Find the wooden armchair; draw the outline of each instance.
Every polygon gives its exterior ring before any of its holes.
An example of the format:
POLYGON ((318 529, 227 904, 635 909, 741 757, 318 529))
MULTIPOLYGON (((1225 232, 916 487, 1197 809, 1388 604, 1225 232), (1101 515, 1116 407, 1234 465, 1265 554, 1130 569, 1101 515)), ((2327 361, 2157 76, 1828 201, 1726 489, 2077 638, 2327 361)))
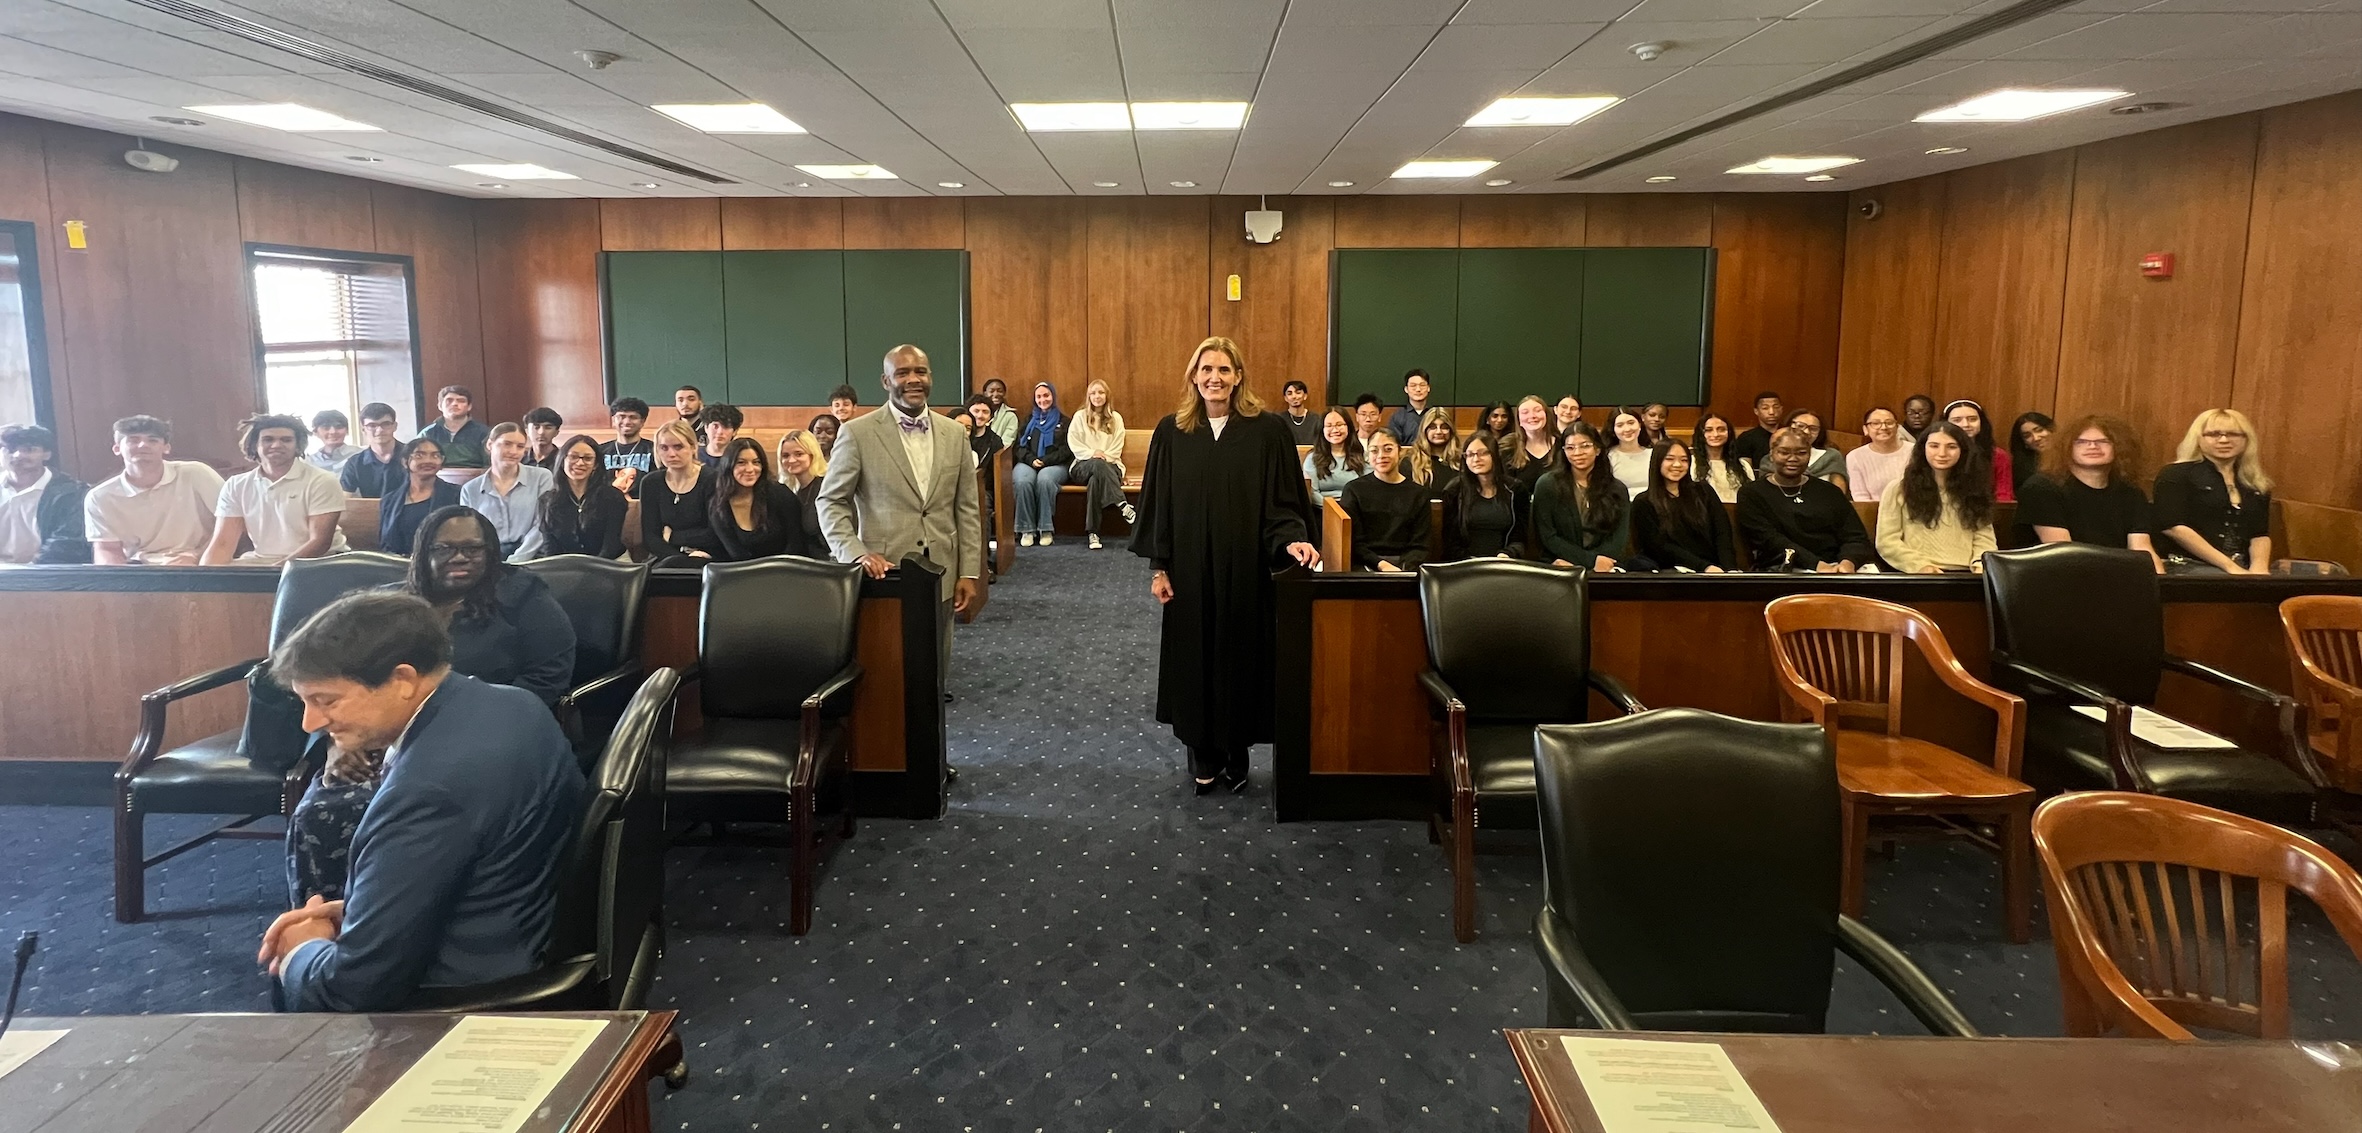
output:
POLYGON ((2075 1037, 2123 1036, 2193 1040, 2192 1027, 2266 1039, 2289 1037, 2286 931, 2287 891, 2294 889, 2317 904, 2349 948, 2362 957, 2362 875, 2325 848, 2301 836, 2264 822, 2173 798, 2127 792, 2097 791, 2054 797, 2036 811, 2032 836, 2044 875, 2062 987, 2066 1032, 2075 1037))
POLYGON ((2279 608, 2291 660, 2293 689, 2308 711, 2307 743, 2323 766, 2329 785, 2342 792, 2362 793, 2362 730, 2347 726, 2348 721, 2362 722, 2355 710, 2362 707, 2362 597, 2313 595, 2287 599, 2279 608))
POLYGON ((1936 625, 1920 612, 1892 603, 1841 595, 1790 595, 1766 606, 1776 678, 1787 699, 1787 717, 1819 724, 1829 735, 1837 760, 1845 827, 1840 907, 1847 916, 1862 916, 1863 864, 1874 816, 1929 816, 1998 853, 2002 861, 2005 926, 2010 940, 2021 944, 2030 938, 2031 873, 2028 834, 2035 793, 2017 778, 2026 721, 2024 700, 1981 683, 1964 670, 1936 625), (1946 688, 1996 714, 1995 745, 1988 758, 1979 760, 1901 732, 1907 642, 1911 644, 1946 688), (1988 821, 1996 828, 1992 834, 1951 821, 1960 818, 1988 821), (1871 729, 1846 729, 1847 721, 1866 721, 1871 729))

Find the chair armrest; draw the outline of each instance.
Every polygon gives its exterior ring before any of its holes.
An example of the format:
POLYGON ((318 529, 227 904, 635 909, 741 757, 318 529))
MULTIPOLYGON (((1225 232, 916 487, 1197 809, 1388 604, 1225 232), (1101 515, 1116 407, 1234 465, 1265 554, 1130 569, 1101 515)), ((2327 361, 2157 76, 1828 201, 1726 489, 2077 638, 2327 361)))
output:
POLYGON ((244 679, 254 667, 262 663, 266 658, 251 658, 204 673, 188 677, 171 685, 143 694, 141 698, 143 704, 150 702, 171 702, 201 694, 244 679))
POLYGON ((1611 675, 1595 669, 1589 669, 1586 673, 1587 683, 1614 704, 1626 715, 1635 715, 1647 711, 1646 707, 1619 681, 1611 675))
POLYGON ((1424 669, 1417 675, 1420 686, 1435 703, 1450 713, 1464 713, 1467 707, 1441 675, 1433 669, 1424 669))
POLYGON ((2007 654, 1997 651, 1992 654, 1991 661, 1996 668, 2011 671, 2036 683, 2049 686, 2055 691, 2093 702, 2105 708, 2111 708, 2124 702, 2094 687, 2074 678, 2017 660, 2007 654))
POLYGON ((2154 784, 2132 755, 2130 725, 2132 708, 2129 704, 2079 680, 2016 660, 2004 652, 1995 651, 1990 658, 1996 672, 2009 671, 2037 684, 2046 685, 2057 692, 2096 703, 2103 711, 2104 746, 2114 776, 2116 789, 2144 793, 2154 793, 2154 784))
POLYGON ((2163 656, 2166 669, 2228 689, 2244 697, 2277 707, 2293 698, 2194 660, 2168 653, 2163 656))
POLYGON ((857 684, 863 673, 859 662, 850 662, 806 697, 802 703, 797 759, 791 774, 790 787, 792 791, 809 790, 817 780, 819 769, 816 762, 821 734, 823 710, 831 701, 843 696, 857 684))
POLYGON ((596 957, 586 955, 547 965, 514 976, 477 985, 419 988, 403 1006, 403 1011, 454 1014, 468 1014, 507 1011, 542 1011, 596 1008, 597 1004, 574 1001, 596 969, 596 957))
POLYGON ((1952 1037, 1980 1037, 1980 1033, 1929 977, 1895 946, 1858 921, 1841 913, 1837 919, 1837 945, 1843 952, 1869 970, 1882 984, 1891 989, 1931 1033, 1952 1037))
POLYGON ((2164 658, 2166 668, 2226 689, 2246 698, 2271 706, 2277 713, 2282 742, 2281 759, 2316 788, 2326 788, 2332 785, 2313 754, 2302 715, 2303 705, 2296 699, 2194 660, 2167 653, 2164 658))
POLYGON ((702 660, 680 669, 680 674, 676 690, 676 695, 679 689, 702 679, 702 660))
POLYGON ((596 677, 568 691, 559 698, 554 706, 561 713, 578 709, 581 702, 591 697, 605 693, 641 675, 641 663, 635 659, 596 677))
POLYGON ((170 685, 142 694, 140 701, 140 723, 130 750, 114 775, 118 790, 127 790, 130 780, 159 755, 168 725, 169 705, 176 701, 212 691, 244 679, 265 658, 252 658, 189 677, 170 685))
POLYGON ((1641 1030, 1614 992, 1590 963, 1570 930, 1546 906, 1537 912, 1535 926, 1535 948, 1546 967, 1573 990, 1600 1030, 1635 1031, 1641 1030))
POLYGON ((849 662, 845 667, 829 678, 803 701, 802 707, 807 714, 820 710, 830 702, 853 688, 864 674, 859 662, 849 662))

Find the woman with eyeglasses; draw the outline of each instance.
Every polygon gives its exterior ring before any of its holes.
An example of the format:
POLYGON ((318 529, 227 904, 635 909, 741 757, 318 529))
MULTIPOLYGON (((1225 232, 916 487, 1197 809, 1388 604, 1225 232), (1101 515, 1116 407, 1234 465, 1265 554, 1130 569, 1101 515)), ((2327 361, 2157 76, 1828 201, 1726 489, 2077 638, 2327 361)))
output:
POLYGON ((1470 436, 1460 450, 1461 475, 1443 496, 1443 562, 1473 558, 1522 558, 1525 523, 1525 502, 1502 477, 1497 451, 1502 441, 1491 432, 1479 431, 1470 436))
POLYGON ((1608 468, 1601 437, 1588 423, 1580 423, 1563 438, 1561 464, 1541 477, 1534 490, 1531 508, 1535 535, 1544 556, 1558 566, 1604 572, 1618 569, 1629 548, 1632 505, 1628 492, 1608 468))
POLYGON ((539 501, 537 520, 542 555, 586 554, 605 559, 616 559, 624 552, 623 533, 629 502, 603 470, 598 443, 586 434, 575 434, 559 445, 556 481, 539 501))
POLYGON ((2168 573, 2269 574, 2272 554, 2269 526, 2272 479, 2264 470, 2253 426, 2241 412, 2229 409, 2208 409, 2193 420, 2177 451, 2178 462, 2161 470, 2154 483, 2154 521, 2163 541, 2168 573))
MULTIPOLYGON (((421 597, 446 620, 452 643, 451 670, 491 683, 515 685, 553 706, 572 682, 577 641, 571 622, 542 578, 505 562, 496 528, 486 516, 457 504, 436 510, 423 522, 405 581, 384 587, 421 597)), ((351 839, 383 775, 383 752, 350 752, 330 750, 323 769, 288 821, 288 881, 293 905, 301 906, 314 894, 331 901, 344 898, 351 839)))
POLYGON ((442 444, 422 434, 402 449, 398 459, 404 474, 380 500, 380 551, 400 555, 410 555, 420 524, 435 511, 460 504, 460 486, 439 478, 444 465, 442 444))

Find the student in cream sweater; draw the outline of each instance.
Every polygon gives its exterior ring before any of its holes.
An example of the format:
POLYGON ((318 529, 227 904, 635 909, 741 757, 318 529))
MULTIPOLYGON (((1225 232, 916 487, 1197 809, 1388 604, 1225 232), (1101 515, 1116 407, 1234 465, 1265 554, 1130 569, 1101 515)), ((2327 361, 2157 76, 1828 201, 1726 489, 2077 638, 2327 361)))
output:
POLYGON ((1137 512, 1123 492, 1125 472, 1123 460, 1126 431, 1123 416, 1110 407, 1110 388, 1104 380, 1093 379, 1086 388, 1086 406, 1075 418, 1067 439, 1075 457, 1067 482, 1085 487, 1085 528, 1091 550, 1102 549, 1101 529, 1106 511, 1117 510, 1128 525, 1134 521, 1137 512))
POLYGON ((1937 422, 1922 432, 1912 445, 1909 463, 1903 474, 1887 487, 1879 504, 1876 549, 1889 566, 1905 574, 1981 570, 1981 555, 1998 547, 1992 520, 1994 497, 1990 468, 1964 431, 1949 422, 1937 422))

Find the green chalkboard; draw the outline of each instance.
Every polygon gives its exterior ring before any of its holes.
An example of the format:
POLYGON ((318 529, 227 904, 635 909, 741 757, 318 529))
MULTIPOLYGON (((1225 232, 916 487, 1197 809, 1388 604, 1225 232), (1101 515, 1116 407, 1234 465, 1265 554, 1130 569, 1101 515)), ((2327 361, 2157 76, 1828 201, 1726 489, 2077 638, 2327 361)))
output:
POLYGON ((1332 403, 1349 404, 1362 393, 1375 393, 1391 407, 1404 402, 1403 375, 1413 367, 1430 371, 1433 404, 1458 404, 1455 388, 1459 252, 1449 249, 1340 251, 1334 255, 1332 280, 1332 403))
POLYGON ((1470 249, 1459 252, 1457 404, 1471 405, 1516 400, 1528 394, 1539 394, 1549 401, 1576 390, 1584 328, 1584 251, 1579 249, 1470 249))
POLYGON ((637 396, 652 403, 670 403, 677 386, 690 383, 710 392, 727 388, 724 337, 723 273, 719 253, 649 252, 607 255, 604 271, 612 396, 637 396))
POLYGON ((842 253, 834 251, 747 251, 722 253, 728 372, 727 400, 738 405, 825 405, 829 391, 846 379, 845 306, 842 253))
POLYGON ((1712 249, 1703 248, 1605 248, 1586 251, 1583 275, 1583 324, 1580 396, 1586 404, 1640 404, 1657 400, 1672 405, 1703 405, 1707 395, 1712 296, 1712 249))
POLYGON ((959 404, 967 392, 967 253, 957 250, 872 250, 842 252, 845 305, 845 367, 864 404, 875 404, 883 398, 879 380, 886 351, 907 342, 927 352, 934 376, 932 400, 937 404, 959 404))

